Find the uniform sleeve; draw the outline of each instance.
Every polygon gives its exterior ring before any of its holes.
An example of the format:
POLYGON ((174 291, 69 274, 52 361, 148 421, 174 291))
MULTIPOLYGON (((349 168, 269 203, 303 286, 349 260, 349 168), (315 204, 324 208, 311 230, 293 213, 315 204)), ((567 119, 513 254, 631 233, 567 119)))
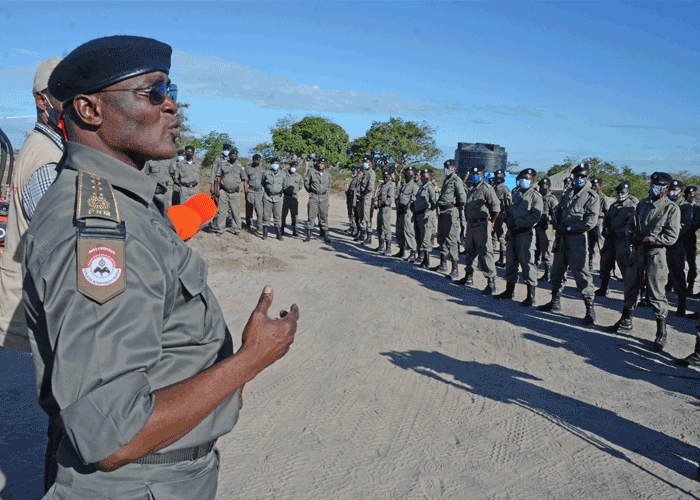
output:
POLYGON ((571 233, 581 233, 588 232, 596 226, 598 221, 600 211, 601 197, 597 196, 590 196, 584 207, 585 211, 581 219, 571 224, 571 233))
POLYGON ((665 208, 666 213, 661 215, 659 222, 663 222, 662 229, 656 234, 649 235, 649 244, 656 245, 671 246, 676 242, 679 236, 681 224, 681 216, 680 209, 675 205, 670 204, 665 208))
POLYGON ((681 226, 679 234, 679 238, 681 238, 692 228, 694 210, 692 205, 686 203, 680 206, 680 222, 681 226))
POLYGON ((306 175, 304 181, 304 189, 308 192, 310 192, 311 176, 311 171, 309 171, 306 175))
POLYGON ((537 193, 533 193, 532 200, 532 205, 529 210, 525 217, 520 218, 515 221, 518 226, 526 228, 529 227, 534 227, 539 221, 542 215, 543 207, 543 201, 541 196, 537 193))
POLYGON ((488 204, 492 213, 500 213, 502 207, 499 199, 494 190, 491 189, 486 191, 490 194, 488 194, 488 204))
POLYGON ((131 441, 148 422, 156 400, 147 376, 149 370, 160 358, 166 288, 165 272, 162 264, 148 247, 127 235, 126 250, 126 290, 101 305, 76 290, 77 269, 75 239, 53 248, 38 269, 28 257, 25 300, 27 304, 29 324, 35 336, 43 338, 53 351, 53 363, 50 371, 52 392, 60 408, 60 415, 68 438, 84 463, 95 463, 111 455, 131 441))
POLYGON ((458 178, 458 182, 455 183, 455 196, 457 205, 465 205, 467 200, 466 196, 466 192, 464 184, 462 180, 458 178))

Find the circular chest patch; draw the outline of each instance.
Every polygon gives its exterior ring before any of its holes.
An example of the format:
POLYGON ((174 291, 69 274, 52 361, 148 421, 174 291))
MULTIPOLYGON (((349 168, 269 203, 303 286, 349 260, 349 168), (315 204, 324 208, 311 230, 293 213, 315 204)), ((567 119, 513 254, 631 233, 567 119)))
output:
POLYGON ((113 257, 106 253, 97 253, 88 260, 86 267, 82 268, 82 272, 87 282, 94 286, 105 287, 115 283, 122 274, 122 269, 118 267, 116 262, 113 257))
POLYGON ((151 223, 154 229, 164 238, 169 242, 172 244, 174 242, 172 238, 167 230, 160 222, 155 219, 151 219, 151 223))

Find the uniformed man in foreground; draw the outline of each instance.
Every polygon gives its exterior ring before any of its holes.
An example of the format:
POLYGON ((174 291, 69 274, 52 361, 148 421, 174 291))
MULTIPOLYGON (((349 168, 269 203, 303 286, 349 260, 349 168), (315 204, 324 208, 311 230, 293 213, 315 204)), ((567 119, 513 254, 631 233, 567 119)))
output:
POLYGON ((616 187, 617 197, 616 201, 611 204, 604 221, 603 232, 605 240, 601 253, 600 271, 601 281, 601 287, 595 292, 595 296, 607 296, 611 274, 614 270, 616 263, 620 269, 623 280, 626 274, 630 256, 630 248, 627 238, 627 222, 632 217, 639 202, 631 193, 631 184, 627 181, 623 181, 616 187))
POLYGON ((422 268, 429 269, 429 260, 432 249, 432 235, 435 230, 436 224, 436 210, 438 197, 435 185, 431 180, 429 171, 426 168, 421 175, 421 185, 417 193, 413 206, 414 219, 417 219, 418 223, 417 239, 418 257, 414 262, 422 268))
POLYGON ((232 221, 232 225, 231 232, 235 235, 241 228, 240 203, 240 191, 241 185, 247 181, 247 176, 243 167, 237 158, 237 150, 231 150, 225 162, 218 164, 215 191, 214 195, 218 200, 218 207, 214 229, 215 234, 222 234, 226 226, 227 219, 230 214, 232 221))
POLYGON ((419 189, 419 185, 414 178, 415 173, 413 167, 407 167, 404 171, 404 182, 400 189, 397 201, 397 212, 396 233, 397 243, 399 246, 399 252, 393 257, 404 258, 409 262, 414 262, 417 258, 416 236, 414 223, 413 204, 419 189), (406 258, 406 251, 409 252, 406 258))
POLYGON ((252 156, 252 163, 245 170, 248 179, 244 185, 244 190, 246 201, 246 226, 249 232, 257 233, 262 224, 264 216, 263 203, 263 195, 262 178, 265 171, 261 164, 262 155, 256 154, 252 156), (252 222, 253 212, 255 212, 256 220, 256 228, 253 227, 252 222))
POLYGON ((665 247, 673 244, 678 238, 680 230, 680 208, 665 195, 672 180, 670 175, 664 172, 655 172, 651 177, 651 184, 648 197, 639 202, 632 217, 628 221, 627 229, 628 241, 633 248, 624 281, 624 306, 620 320, 607 329, 612 332, 630 332, 633 328, 633 317, 639 291, 646 274, 647 290, 652 307, 656 316, 657 328, 653 349, 658 351, 662 350, 667 341, 666 322, 668 303, 665 292, 665 287, 668 277, 668 272, 665 247))
POLYGON ((543 201, 542 196, 535 187, 534 182, 537 172, 533 169, 529 168, 521 171, 517 178, 518 191, 513 195, 511 203, 506 208, 506 223, 508 228, 507 241, 506 271, 505 275, 507 283, 505 292, 493 297, 499 300, 512 299, 518 278, 518 266, 522 271, 522 275, 527 287, 527 298, 519 304, 524 307, 530 307, 534 305, 537 285, 537 269, 534 263, 535 243, 534 227, 541 220, 543 209, 543 201))
POLYGON ((593 303, 595 290, 588 262, 588 257, 586 233, 597 224, 600 210, 600 197, 592 190, 589 180, 589 164, 580 164, 572 170, 573 178, 573 187, 564 193, 555 213, 556 247, 551 277, 552 295, 550 302, 537 308, 542 311, 561 311, 561 297, 566 278, 566 271, 570 268, 577 285, 577 290, 582 294, 586 308, 586 313, 583 319, 583 325, 591 325, 595 323, 596 317, 593 303))
POLYGON ((380 188, 375 204, 375 208, 378 212, 377 222, 378 246, 375 251, 384 253, 384 255, 390 255, 392 238, 391 227, 391 218, 392 206, 395 196, 395 186, 393 182, 393 174, 389 169, 383 171, 383 183, 380 188))
POLYGON ((693 221, 691 229, 684 235, 683 242, 688 267, 687 282, 687 286, 688 294, 692 296, 694 293, 694 285, 697 278, 697 237, 696 233, 700 228, 700 203, 698 203, 696 186, 687 186, 684 191, 686 201, 693 206, 693 221))
POLYGON ((506 267, 506 250, 507 246, 506 239, 506 232, 505 213, 508 206, 512 200, 512 195, 505 183, 505 172, 501 169, 497 169, 494 173, 492 185, 495 191, 501 205, 501 210, 497 218, 493 227, 492 243, 494 253, 498 245, 499 251, 499 258, 495 265, 497 267, 506 267))
POLYGON ((444 162, 444 169, 445 177, 437 203, 439 209, 438 230, 438 244, 440 248, 440 264, 437 270, 447 272, 447 260, 451 263, 449 278, 456 281, 459 276, 458 268, 459 252, 459 238, 460 220, 459 211, 465 204, 467 200, 464 184, 456 173, 456 160, 450 159, 444 162))
POLYGON ((215 499, 220 458, 215 450, 215 440, 231 431, 238 417, 242 388, 261 371, 285 354, 292 343, 299 313, 295 305, 278 321, 266 316, 272 301, 272 287, 266 286, 244 330, 241 348, 234 354, 231 336, 217 302, 207 283, 207 264, 179 238, 164 211, 164 197, 156 193, 157 184, 141 172, 147 160, 173 157, 179 132, 174 88, 169 79, 171 47, 148 37, 115 36, 91 41, 72 51, 55 69, 49 81, 50 92, 63 103, 68 144, 59 177, 38 205, 26 238, 24 257, 24 300, 37 379, 39 402, 49 415, 59 415, 63 434, 57 453, 58 479, 44 498, 86 500, 100 498, 215 499))
POLYGON ((308 212, 307 227, 305 242, 309 242, 316 218, 318 218, 320 234, 324 242, 330 243, 328 227, 329 193, 332 183, 331 174, 325 171, 325 165, 326 163, 324 158, 318 158, 315 163, 315 168, 309 170, 304 180, 304 186, 309 195, 307 211, 308 212))
POLYGON ((281 233, 284 237, 287 218, 288 213, 291 215, 292 236, 295 237, 298 235, 297 225, 298 217, 298 194, 303 187, 303 179, 297 170, 298 166, 298 161, 291 161, 287 176, 287 186, 284 190, 284 194, 282 214, 282 231, 281 233))
POLYGON ((365 244, 370 245, 372 241, 371 213, 372 205, 372 199, 374 191, 376 179, 376 175, 373 169, 373 159, 369 156, 363 157, 363 175, 360 181, 357 194, 359 209, 362 218, 359 233, 355 238, 355 241, 359 241, 365 244))
POLYGON ((553 260, 552 248, 554 239, 553 232, 554 211, 558 205, 558 200, 551 192, 551 180, 546 177, 538 182, 538 188, 543 200, 543 206, 542 215, 540 220, 535 227, 536 239, 536 246, 539 250, 541 261, 544 266, 544 275, 538 279, 538 282, 548 282, 550 279, 550 273, 553 260))
POLYGON ((185 146, 185 159, 181 161, 177 162, 173 179, 174 183, 173 198, 172 205, 179 205, 183 204, 193 196, 199 193, 199 189, 198 185, 203 175, 202 166, 200 162, 194 157, 195 149, 192 145, 185 146))
POLYGON ((282 226, 282 217, 283 195, 284 191, 287 187, 287 175, 281 171, 278 158, 272 158, 271 169, 266 171, 263 176, 261 183, 264 189, 263 204, 263 232, 262 239, 267 239, 270 224, 274 221, 277 240, 283 241, 282 226))
POLYGON ((468 285, 473 285, 473 275, 475 268, 475 262, 477 258, 482 272, 488 283, 486 288, 481 292, 485 295, 492 295, 495 290, 496 269, 493 261, 492 238, 493 225, 498 218, 501 210, 501 206, 495 191, 484 179, 484 166, 471 167, 470 174, 471 186, 466 189, 466 200, 465 213, 467 221, 467 230, 465 242, 465 248, 467 253, 465 258, 466 270, 465 278, 459 282, 468 285))
POLYGON ((348 215, 348 230, 345 232, 350 235, 354 235, 357 230, 355 220, 355 206, 357 202, 357 190, 360 180, 357 167, 353 167, 350 169, 352 177, 345 194, 346 194, 346 203, 348 215))

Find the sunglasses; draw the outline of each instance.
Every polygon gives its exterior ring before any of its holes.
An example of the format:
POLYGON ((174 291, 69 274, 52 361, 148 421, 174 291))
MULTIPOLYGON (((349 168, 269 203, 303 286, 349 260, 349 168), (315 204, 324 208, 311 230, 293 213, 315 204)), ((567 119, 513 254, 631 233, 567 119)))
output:
POLYGON ((175 103, 177 100, 177 94, 178 90, 177 85, 170 83, 169 85, 164 81, 159 81, 154 83, 151 87, 146 88, 128 89, 121 89, 103 90, 98 92, 107 92, 126 91, 133 92, 139 95, 148 97, 151 104, 157 106, 161 105, 165 101, 166 97, 170 97, 175 103))

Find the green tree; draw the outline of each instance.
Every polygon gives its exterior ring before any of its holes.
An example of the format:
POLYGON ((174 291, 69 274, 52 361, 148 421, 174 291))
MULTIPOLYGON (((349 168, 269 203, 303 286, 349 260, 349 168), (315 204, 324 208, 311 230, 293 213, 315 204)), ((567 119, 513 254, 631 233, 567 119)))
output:
POLYGON ((260 143, 249 150, 251 155, 257 154, 261 155, 264 161, 269 163, 273 157, 281 157, 285 156, 285 154, 276 150, 273 144, 268 142, 260 143))
MULTIPOLYGON (((233 147, 235 147, 235 143, 228 133, 220 132, 213 130, 203 137, 194 139, 190 144, 199 150, 204 150, 203 165, 206 166, 210 166, 217 154, 221 153, 223 144, 229 144, 233 147)), ((199 151, 200 155, 203 152, 199 151)))
POLYGON ((190 144, 195 138, 195 137, 189 124, 189 119, 185 111, 190 107, 190 103, 178 103, 178 112, 175 116, 180 119, 180 136, 176 140, 177 149, 179 150, 190 144))
POLYGON ((379 163, 384 167, 391 168, 395 174, 408 166, 416 166, 433 161, 443 153, 437 148, 433 135, 436 130, 425 121, 421 123, 410 121, 405 121, 400 118, 391 117, 387 122, 374 121, 365 136, 355 139, 350 146, 349 151, 350 158, 354 162, 359 162, 365 154, 374 156, 375 164, 379 163))
POLYGON ((274 149, 282 156, 289 155, 294 155, 305 162, 310 162, 315 157, 324 157, 329 166, 339 163, 343 166, 347 161, 347 152, 349 140, 348 135, 342 127, 324 118, 307 116, 300 121, 295 123, 288 127, 284 126, 272 129, 274 149))

